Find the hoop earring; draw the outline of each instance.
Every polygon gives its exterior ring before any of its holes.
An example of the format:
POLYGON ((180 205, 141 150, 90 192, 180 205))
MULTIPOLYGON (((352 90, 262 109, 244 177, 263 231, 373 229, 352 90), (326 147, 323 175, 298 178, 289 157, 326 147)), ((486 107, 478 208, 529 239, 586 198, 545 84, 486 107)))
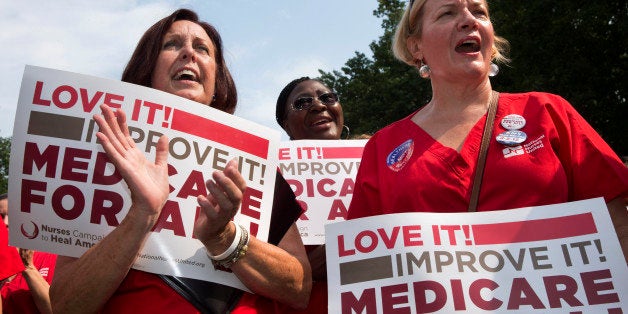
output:
POLYGON ((497 75, 499 72, 499 66, 497 64, 493 63, 491 63, 490 66, 489 74, 488 75, 489 77, 493 77, 497 75))
POLYGON ((419 73, 421 78, 425 79, 429 79, 430 75, 430 67, 426 64, 422 63, 422 64, 419 69, 419 73))
POLYGON ((341 134, 341 138, 342 137, 342 133, 345 133, 344 131, 346 130, 346 136, 345 134, 344 139, 348 139, 350 135, 350 129, 347 125, 343 125, 343 130, 341 134))

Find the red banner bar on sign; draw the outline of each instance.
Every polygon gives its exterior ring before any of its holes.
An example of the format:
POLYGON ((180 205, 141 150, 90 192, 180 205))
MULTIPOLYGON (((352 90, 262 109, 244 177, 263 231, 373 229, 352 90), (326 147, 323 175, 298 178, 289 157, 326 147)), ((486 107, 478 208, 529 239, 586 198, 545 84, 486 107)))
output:
POLYGON ((175 109, 172 117, 171 129, 194 135, 229 146, 262 158, 267 159, 268 153, 269 141, 265 139, 235 128, 183 111, 175 109))
POLYGON ((597 229, 591 213, 585 213, 576 215, 553 218, 506 223, 486 224, 472 225, 474 244, 483 245, 513 243, 539 241, 565 238, 597 233, 597 229))
POLYGON ((323 147, 323 158, 328 159, 356 158, 361 158, 363 151, 364 147, 323 147))

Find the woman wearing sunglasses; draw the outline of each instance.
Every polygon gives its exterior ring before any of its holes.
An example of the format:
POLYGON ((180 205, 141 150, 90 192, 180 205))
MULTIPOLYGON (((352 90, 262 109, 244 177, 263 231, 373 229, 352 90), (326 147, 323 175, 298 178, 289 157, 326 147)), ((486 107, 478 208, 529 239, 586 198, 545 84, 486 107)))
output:
MULTIPOLYGON (((348 127, 344 126, 343 110, 337 94, 319 80, 308 77, 302 77, 292 81, 285 86, 279 95, 276 105, 276 119, 278 123, 286 132, 291 140, 339 140, 345 128, 347 131, 344 137, 348 137, 348 127)), ((313 287, 309 304, 307 310, 291 313, 327 313, 327 286, 325 256, 324 245, 305 245, 312 270, 313 287)))
POLYGON ((276 119, 278 123, 286 132, 291 140, 308 139, 330 139, 335 140, 340 139, 344 126, 343 110, 338 98, 337 94, 317 79, 312 79, 308 77, 302 77, 294 80, 285 86, 278 97, 276 109, 276 119))

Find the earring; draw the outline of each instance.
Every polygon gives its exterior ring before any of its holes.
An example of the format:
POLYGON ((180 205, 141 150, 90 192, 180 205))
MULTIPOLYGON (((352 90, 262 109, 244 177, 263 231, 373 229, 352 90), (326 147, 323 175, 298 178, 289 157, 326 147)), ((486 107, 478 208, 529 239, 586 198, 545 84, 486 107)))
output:
POLYGON ((422 63, 422 64, 419 69, 419 73, 421 78, 425 79, 429 79, 430 75, 430 67, 426 64, 422 63))
MULTIPOLYGON (((350 129, 347 125, 343 125, 343 129, 342 133, 344 133, 345 133, 344 131, 346 130, 346 136, 345 134, 344 139, 348 139, 350 135, 350 129)), ((342 136, 342 135, 341 133, 341 138, 342 136)))
POLYGON ((493 77, 497 75, 499 72, 499 66, 497 64, 493 63, 490 64, 489 77, 493 77))

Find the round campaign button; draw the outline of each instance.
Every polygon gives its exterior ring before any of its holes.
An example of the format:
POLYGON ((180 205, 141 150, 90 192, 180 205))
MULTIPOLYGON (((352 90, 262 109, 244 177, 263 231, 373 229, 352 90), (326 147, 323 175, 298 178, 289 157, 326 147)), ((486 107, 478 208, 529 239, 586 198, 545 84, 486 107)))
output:
POLYGON ((500 143, 507 146, 514 146, 520 144, 526 140, 527 138, 527 134, 521 131, 515 130, 509 130, 497 135, 496 140, 500 143))
POLYGON ((526 122, 525 118, 520 115, 516 114, 511 114, 506 116, 501 120, 501 124, 505 129, 510 130, 518 130, 524 127, 526 123, 526 122))

